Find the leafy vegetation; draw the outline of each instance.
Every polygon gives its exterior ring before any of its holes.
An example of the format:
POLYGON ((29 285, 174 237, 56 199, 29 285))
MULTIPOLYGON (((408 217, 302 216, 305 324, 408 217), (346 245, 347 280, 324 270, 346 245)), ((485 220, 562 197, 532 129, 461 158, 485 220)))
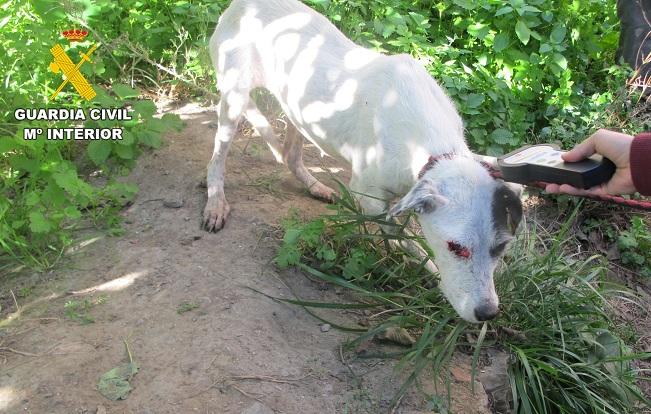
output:
MULTIPOLYGON (((103 44, 91 58, 92 62, 80 66, 81 73, 95 86, 97 97, 88 104, 69 85, 53 101, 50 97, 61 81, 61 75, 50 72, 49 63, 53 60, 49 49, 57 43, 68 43, 59 33, 74 26, 79 14, 87 17, 97 6, 87 3, 85 9, 65 9, 60 2, 44 1, 9 1, 0 8, 0 49, 5 57, 0 63, 4 88, 0 90, 2 119, 0 126, 0 244, 3 254, 2 258, 21 262, 37 268, 48 268, 72 241, 72 230, 84 221, 114 229, 118 222, 117 210, 130 201, 137 189, 133 185, 116 181, 116 177, 133 165, 138 155, 146 148, 155 148, 161 145, 161 134, 168 129, 181 127, 177 117, 169 115, 155 117, 156 105, 149 99, 140 99, 141 91, 119 81, 126 81, 114 52, 103 44), (83 108, 87 110, 95 107, 130 108, 132 121, 87 120, 82 123, 70 121, 20 121, 13 116, 16 108, 83 108), (119 141, 101 141, 47 140, 43 137, 35 140, 23 140, 25 128, 81 127, 90 128, 123 127, 123 139, 119 141), (91 184, 91 176, 95 176, 94 182, 106 182, 101 185, 91 184)), ((73 61, 99 40, 90 36, 85 41, 74 43, 66 51, 73 61)), ((115 3, 104 2, 108 6, 115 3)))
POLYGON ((177 311, 179 315, 193 310, 199 308, 198 304, 194 302, 183 302, 178 306, 177 311))
MULTIPOLYGON (((419 59, 440 82, 456 102, 466 124, 468 139, 475 149, 497 154, 535 139, 561 141, 567 146, 581 139, 597 126, 623 126, 618 116, 604 117, 604 112, 614 102, 623 101, 618 93, 624 83, 626 71, 613 66, 618 39, 618 23, 614 1, 590 0, 570 3, 556 0, 480 0, 476 1, 456 0, 428 2, 376 0, 368 2, 335 0, 310 0, 314 5, 324 12, 345 32, 359 42, 389 53, 408 53, 419 59)), ((639 126, 629 125, 626 129, 631 130, 639 126)))
POLYGON ((92 323, 95 321, 90 312, 94 306, 106 303, 107 297, 102 295, 95 299, 73 300, 67 301, 64 305, 64 313, 67 318, 71 320, 79 323, 82 325, 86 325, 92 323))
MULTIPOLYGON (((460 320, 436 288, 428 288, 434 276, 425 269, 423 261, 391 245, 392 240, 412 239, 424 245, 423 240, 409 231, 410 226, 386 222, 382 217, 365 217, 342 185, 342 200, 333 207, 334 213, 304 223, 292 216, 284 223, 285 236, 276 261, 281 267, 295 265, 315 278, 347 289, 360 298, 361 304, 318 303, 302 301, 286 301, 306 307, 312 314, 316 308, 358 309, 362 307, 375 308, 388 316, 367 330, 333 324, 336 328, 357 332, 361 335, 350 345, 355 345, 390 327, 404 328, 416 333, 420 339, 401 355, 400 366, 412 368, 411 374, 394 401, 415 381, 425 367, 430 366, 436 375, 447 376, 447 366, 455 352, 472 352, 474 369, 484 346, 507 348, 511 356, 508 370, 514 410, 518 413, 639 413, 641 405, 651 407, 636 385, 640 373, 631 366, 631 360, 651 356, 633 353, 617 334, 618 328, 609 316, 609 300, 620 299, 635 303, 635 297, 627 291, 605 281, 606 270, 597 256, 584 258, 568 255, 563 251, 564 245, 571 242, 568 232, 573 214, 554 241, 543 241, 534 227, 523 232, 506 256, 496 279, 497 290, 501 298, 502 312, 495 321, 476 326, 460 320), (404 231, 396 236, 383 233, 378 225, 401 226, 404 231)), ((432 402, 446 401, 439 395, 428 396, 432 402)))
POLYGON ((627 230, 622 231, 618 238, 618 244, 621 251, 621 258, 623 263, 631 267, 639 273, 647 277, 651 277, 651 234, 646 223, 642 217, 634 217, 631 223, 631 227, 627 230))

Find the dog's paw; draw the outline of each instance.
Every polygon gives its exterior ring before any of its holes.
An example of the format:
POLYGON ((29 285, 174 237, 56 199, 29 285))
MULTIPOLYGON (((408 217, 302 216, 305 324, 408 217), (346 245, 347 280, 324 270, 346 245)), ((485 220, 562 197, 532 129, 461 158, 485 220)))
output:
POLYGON ((325 185, 317 181, 309 190, 311 195, 316 198, 323 201, 330 203, 334 203, 338 196, 336 191, 325 185))
POLYGON ((225 199, 213 201, 209 200, 208 201, 204 210, 202 225, 203 229, 209 232, 217 232, 223 228, 231 208, 225 199))

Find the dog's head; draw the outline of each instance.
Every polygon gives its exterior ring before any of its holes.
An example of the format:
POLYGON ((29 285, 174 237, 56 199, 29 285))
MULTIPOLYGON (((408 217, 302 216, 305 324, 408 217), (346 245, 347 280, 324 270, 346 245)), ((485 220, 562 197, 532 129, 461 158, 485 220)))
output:
POLYGON ((439 269, 441 290, 461 317, 471 323, 492 319, 497 315, 499 302, 494 286, 493 273, 498 261, 513 238, 522 217, 522 207, 520 199, 521 187, 505 183, 492 177, 485 167, 471 158, 458 156, 439 160, 427 170, 411 189, 390 211, 391 216, 399 215, 409 210, 415 210, 424 234, 435 255, 434 261, 439 269))

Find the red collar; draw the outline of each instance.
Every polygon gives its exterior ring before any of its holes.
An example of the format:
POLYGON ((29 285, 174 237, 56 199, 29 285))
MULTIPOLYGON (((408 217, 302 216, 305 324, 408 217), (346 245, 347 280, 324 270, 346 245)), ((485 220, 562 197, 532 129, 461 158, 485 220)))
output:
MULTIPOLYGON (((430 156, 427 162, 421 169, 418 175, 418 179, 421 179, 427 171, 431 169, 440 161, 444 159, 450 160, 456 157, 456 153, 450 152, 451 153, 446 153, 436 156, 430 156)), ((500 171, 488 163, 484 161, 480 161, 480 164, 488 171, 489 175, 495 179, 502 178, 500 171)))
POLYGON ((430 156, 427 162, 421 169, 418 175, 418 179, 421 179, 427 171, 433 168, 440 160, 445 159, 449 160, 453 159, 457 154, 453 152, 446 153, 436 156, 430 156))

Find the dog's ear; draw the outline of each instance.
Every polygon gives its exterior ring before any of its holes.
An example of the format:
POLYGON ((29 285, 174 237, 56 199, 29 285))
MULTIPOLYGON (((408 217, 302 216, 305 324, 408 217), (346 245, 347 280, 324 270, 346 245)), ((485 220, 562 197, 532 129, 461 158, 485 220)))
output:
POLYGON ((512 191, 513 191, 518 198, 521 198, 523 193, 524 186, 520 184, 508 182, 504 182, 507 187, 512 191))
POLYGON ((503 229, 508 231, 514 236, 523 216, 523 209, 519 193, 517 193, 518 189, 506 184, 497 187, 492 204, 492 214, 495 225, 497 229, 503 229))
POLYGON ((388 217, 394 217, 402 214, 408 210, 413 210, 419 214, 424 214, 432 212, 438 207, 446 204, 450 201, 440 194, 435 183, 425 178, 418 181, 404 197, 390 209, 388 217))

